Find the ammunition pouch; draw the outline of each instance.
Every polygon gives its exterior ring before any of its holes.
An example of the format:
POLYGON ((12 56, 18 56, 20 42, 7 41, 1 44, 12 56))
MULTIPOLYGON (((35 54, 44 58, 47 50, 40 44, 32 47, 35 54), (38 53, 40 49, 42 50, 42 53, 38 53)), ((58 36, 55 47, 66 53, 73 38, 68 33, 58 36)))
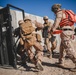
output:
POLYGON ((31 34, 32 33, 27 33, 29 34, 24 34, 22 35, 27 36, 31 34))
POLYGON ((29 46, 33 46, 35 41, 37 40, 35 40, 36 38, 31 34, 26 36, 25 37, 25 41, 29 46))
POLYGON ((34 45, 34 41, 33 43, 34 39, 32 38, 30 39, 26 39, 26 43, 27 42, 29 46, 33 46, 34 45))

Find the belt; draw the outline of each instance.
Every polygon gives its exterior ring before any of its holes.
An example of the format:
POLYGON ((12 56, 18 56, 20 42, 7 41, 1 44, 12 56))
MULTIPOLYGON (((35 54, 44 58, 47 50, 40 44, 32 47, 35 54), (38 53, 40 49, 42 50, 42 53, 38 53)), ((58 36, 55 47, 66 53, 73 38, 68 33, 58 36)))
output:
POLYGON ((69 29, 65 28, 67 29, 61 29, 64 31, 68 31, 66 30, 72 31, 72 29, 67 28, 69 29))
POLYGON ((32 34, 30 33, 26 34, 22 34, 25 36, 32 34))

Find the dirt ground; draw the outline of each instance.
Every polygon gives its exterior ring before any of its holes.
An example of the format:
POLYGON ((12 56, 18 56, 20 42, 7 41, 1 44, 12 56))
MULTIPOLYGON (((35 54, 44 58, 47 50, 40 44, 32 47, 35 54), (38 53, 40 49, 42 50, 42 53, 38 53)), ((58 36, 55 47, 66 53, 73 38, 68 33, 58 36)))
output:
POLYGON ((8 69, 0 68, 0 75, 76 75, 76 72, 72 72, 68 69, 71 68, 75 67, 74 66, 74 65, 71 60, 67 59, 65 59, 65 62, 66 68, 58 67, 59 66, 55 65, 55 62, 59 61, 57 60, 59 59, 55 58, 50 59, 46 57, 43 58, 43 63, 44 71, 38 71, 36 68, 35 70, 35 66, 33 64, 29 63, 28 62, 28 67, 24 66, 25 67, 20 66, 19 65, 17 70, 16 70, 12 68, 8 69))
MULTIPOLYGON (((37 71, 39 70, 35 69, 35 66, 31 63, 27 63, 28 66, 22 66, 18 65, 18 69, 17 69, 9 68, 11 69, 4 68, 0 68, 0 75, 76 75, 76 72, 72 72, 71 73, 70 68, 74 68, 75 65, 73 63, 70 59, 65 59, 64 57, 65 68, 60 67, 55 64, 58 60, 58 58, 59 54, 57 53, 52 57, 54 58, 50 59, 49 58, 44 56, 43 59, 43 63, 44 71, 37 71)), ((76 40, 74 44, 74 45, 76 49, 76 40)))

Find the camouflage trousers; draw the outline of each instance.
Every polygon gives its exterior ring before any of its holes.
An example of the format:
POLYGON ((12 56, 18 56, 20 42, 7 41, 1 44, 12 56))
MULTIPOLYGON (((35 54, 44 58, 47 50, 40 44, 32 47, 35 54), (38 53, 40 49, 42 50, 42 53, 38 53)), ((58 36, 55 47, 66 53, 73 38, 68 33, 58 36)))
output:
POLYGON ((61 38, 60 53, 59 61, 62 62, 63 55, 64 49, 66 53, 66 56, 67 54, 69 58, 74 62, 76 62, 76 52, 73 45, 73 41, 72 36, 74 36, 73 33, 73 31, 67 30, 68 31, 63 31, 60 36, 61 38))
POLYGON ((47 48, 48 51, 50 52, 55 49, 57 45, 57 41, 55 36, 51 36, 50 38, 45 38, 45 44, 47 48))
POLYGON ((33 45, 29 46, 31 45, 27 44, 29 43, 25 41, 24 46, 25 49, 31 61, 32 61, 35 65, 37 61, 42 61, 43 53, 43 47, 40 43, 35 40, 34 41, 33 45), (32 50, 32 46, 35 48, 35 54, 32 50))
POLYGON ((46 48, 49 52, 51 52, 51 48, 49 38, 46 38, 44 39, 46 48))

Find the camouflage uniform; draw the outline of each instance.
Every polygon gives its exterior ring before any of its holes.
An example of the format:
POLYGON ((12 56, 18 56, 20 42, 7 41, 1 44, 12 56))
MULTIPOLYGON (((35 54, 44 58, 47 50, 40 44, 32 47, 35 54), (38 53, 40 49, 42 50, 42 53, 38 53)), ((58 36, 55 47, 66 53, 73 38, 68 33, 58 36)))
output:
POLYGON ((20 26, 25 22, 22 20, 20 20, 18 21, 19 27, 14 30, 14 36, 19 38, 17 39, 16 43, 17 43, 19 39, 19 42, 17 46, 17 54, 21 56, 20 57, 19 62, 20 60, 22 61, 18 64, 26 64, 26 61, 24 61, 25 51, 23 45, 23 41, 20 34, 20 26))
POLYGON ((43 17, 44 22, 43 26, 44 24, 43 33, 44 42, 46 46, 48 51, 50 54, 49 58, 50 57, 51 59, 51 53, 52 55, 53 51, 56 47, 56 39, 55 38, 57 37, 53 36, 50 32, 48 32, 50 28, 51 30, 52 24, 51 26, 51 22, 48 22, 48 17, 46 16, 43 17), (52 47, 49 46, 51 46, 50 43, 51 41, 52 47), (47 22, 46 23, 46 21, 47 21, 47 22))
POLYGON ((25 22, 23 25, 21 25, 22 27, 21 28, 25 32, 21 33, 21 35, 24 41, 24 47, 31 61, 36 65, 37 68, 41 70, 43 70, 43 68, 41 63, 42 63, 42 53, 43 53, 43 47, 40 44, 39 42, 37 42, 36 37, 33 35, 33 31, 35 31, 35 28, 33 27, 32 23, 29 17, 25 17, 24 22, 25 22), (36 55, 32 52, 32 45, 35 49, 36 50, 36 55), (26 24, 25 23, 30 22, 27 24, 27 26, 25 26, 26 24), (27 32, 27 31, 29 31, 27 32), (31 24, 31 25, 30 24, 31 24), (30 26, 29 25, 30 25, 30 26), (29 26, 29 27, 28 27, 29 26), (26 27, 27 27, 27 28, 26 27), (31 32, 30 31, 31 31, 31 32))
POLYGON ((63 64, 63 59, 62 61, 63 56, 63 52, 65 48, 66 53, 68 56, 73 62, 74 64, 75 62, 75 68, 71 70, 73 71, 76 71, 76 53, 73 45, 73 41, 72 36, 74 36, 74 25, 72 24, 75 24, 71 21, 69 19, 66 15, 61 9, 61 4, 54 4, 52 7, 52 11, 56 14, 56 18, 53 26, 52 29, 53 33, 55 31, 57 27, 59 27, 60 24, 60 29, 62 29, 62 32, 60 36, 61 38, 60 52, 59 63, 60 64, 64 65, 63 64))
POLYGON ((60 56, 59 60, 62 64, 63 51, 65 50, 67 55, 68 55, 70 59, 74 62, 76 61, 76 54, 73 44, 73 40, 72 36, 74 35, 74 31, 71 30, 73 29, 69 26, 65 26, 61 29, 63 30, 60 36, 61 36, 61 41, 60 52, 60 56), (65 30, 66 29, 68 30, 65 30))

